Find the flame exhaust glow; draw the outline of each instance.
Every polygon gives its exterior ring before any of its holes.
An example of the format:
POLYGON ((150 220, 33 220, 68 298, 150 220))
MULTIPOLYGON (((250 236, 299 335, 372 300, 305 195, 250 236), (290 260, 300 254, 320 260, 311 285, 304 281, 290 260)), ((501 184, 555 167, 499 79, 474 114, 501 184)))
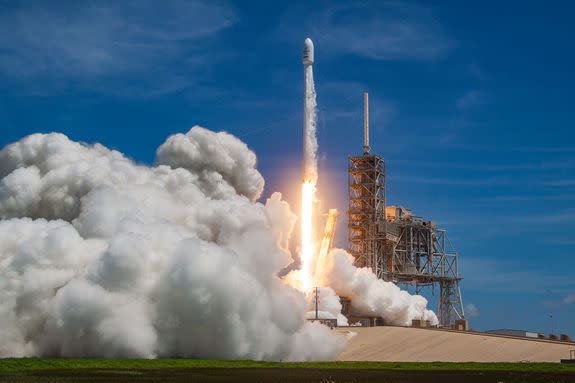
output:
POLYGON ((313 222, 313 210, 316 188, 315 183, 308 181, 303 183, 302 188, 302 195, 301 214, 300 218, 301 222, 301 259, 302 281, 302 290, 307 293, 311 291, 313 287, 313 278, 315 246, 313 222))

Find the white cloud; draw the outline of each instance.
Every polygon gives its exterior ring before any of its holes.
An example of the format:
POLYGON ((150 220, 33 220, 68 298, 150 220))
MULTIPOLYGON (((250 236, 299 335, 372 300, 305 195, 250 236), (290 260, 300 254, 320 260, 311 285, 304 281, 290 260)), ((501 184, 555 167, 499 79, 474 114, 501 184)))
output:
POLYGON ((119 88, 117 82, 114 87, 102 84, 101 79, 115 80, 119 76, 129 77, 122 95, 131 95, 130 88, 150 88, 151 92, 165 93, 182 87, 191 82, 185 76, 201 68, 206 60, 199 49, 205 40, 236 22, 236 15, 231 8, 214 2, 177 0, 162 2, 144 0, 135 2, 75 2, 62 6, 40 2, 4 9, 0 15, 0 70, 4 76, 21 80, 60 82, 67 80, 87 88, 105 92, 119 88), (177 60, 186 64, 186 71, 182 74, 162 70, 166 65, 177 60))
POLYGON ((575 293, 571 293, 566 296, 563 301, 566 304, 570 304, 575 303, 575 293))
POLYGON ((371 3, 357 2, 334 5, 317 13, 312 9, 292 11, 286 16, 278 34, 292 36, 307 30, 323 52, 351 54, 377 60, 435 60, 444 57, 452 48, 454 44, 445 34, 443 29, 430 10, 422 7, 397 1, 371 3), (310 15, 302 28, 302 16, 306 17, 310 15))
POLYGON ((480 314, 479 310, 475 304, 471 303, 468 303, 464 305, 465 315, 468 318, 475 318, 479 316, 480 314))
POLYGON ((484 103, 485 99, 484 95, 481 91, 473 90, 466 93, 460 97, 457 101, 457 107, 462 110, 466 110, 471 108, 476 107, 484 103))

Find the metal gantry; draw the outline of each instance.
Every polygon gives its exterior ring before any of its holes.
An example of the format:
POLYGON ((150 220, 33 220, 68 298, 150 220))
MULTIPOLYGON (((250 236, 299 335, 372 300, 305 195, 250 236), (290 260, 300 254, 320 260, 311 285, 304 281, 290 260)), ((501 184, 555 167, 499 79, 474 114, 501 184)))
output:
POLYGON ((464 315, 459 282, 462 278, 458 275, 458 256, 444 229, 440 229, 431 221, 427 221, 412 215, 410 210, 397 206, 386 206, 386 170, 384 158, 370 154, 368 149, 363 156, 349 157, 349 202, 348 217, 349 233, 348 240, 350 253, 355 257, 355 264, 359 267, 370 267, 379 278, 406 286, 415 286, 416 292, 420 293, 423 288, 430 287, 435 295, 435 287, 439 288, 438 316, 441 326, 450 326, 458 319, 463 319, 464 315))
POLYGON ((355 257, 355 264, 360 267, 370 267, 377 276, 381 278, 385 269, 380 254, 384 252, 385 240, 385 161, 379 156, 366 155, 362 156, 349 158, 349 207, 348 211, 349 237, 348 236, 350 253, 355 257))

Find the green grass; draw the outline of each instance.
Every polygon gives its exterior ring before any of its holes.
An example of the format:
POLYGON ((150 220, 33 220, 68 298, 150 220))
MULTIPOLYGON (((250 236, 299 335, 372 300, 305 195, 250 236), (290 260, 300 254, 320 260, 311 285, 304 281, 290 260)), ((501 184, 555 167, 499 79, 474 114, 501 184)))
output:
POLYGON ((552 363, 455 363, 440 362, 428 363, 406 362, 315 362, 299 363, 244 361, 210 360, 190 359, 156 359, 152 360, 130 359, 126 360, 120 359, 47 359, 27 358, 17 359, 0 359, 0 374, 4 374, 51 369, 111 369, 122 370, 174 368, 309 368, 332 369, 376 369, 400 371, 420 371, 424 370, 435 371, 467 371, 532 372, 570 372, 575 373, 575 365, 552 363))

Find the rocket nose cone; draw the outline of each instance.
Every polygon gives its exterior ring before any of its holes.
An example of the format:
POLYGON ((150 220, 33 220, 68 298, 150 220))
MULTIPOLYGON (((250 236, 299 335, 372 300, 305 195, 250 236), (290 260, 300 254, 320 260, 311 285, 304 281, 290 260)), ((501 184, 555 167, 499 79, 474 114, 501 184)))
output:
POLYGON ((303 60, 302 60, 304 65, 310 65, 314 63, 314 46, 312 41, 310 38, 306 38, 304 42, 303 55, 303 60))

